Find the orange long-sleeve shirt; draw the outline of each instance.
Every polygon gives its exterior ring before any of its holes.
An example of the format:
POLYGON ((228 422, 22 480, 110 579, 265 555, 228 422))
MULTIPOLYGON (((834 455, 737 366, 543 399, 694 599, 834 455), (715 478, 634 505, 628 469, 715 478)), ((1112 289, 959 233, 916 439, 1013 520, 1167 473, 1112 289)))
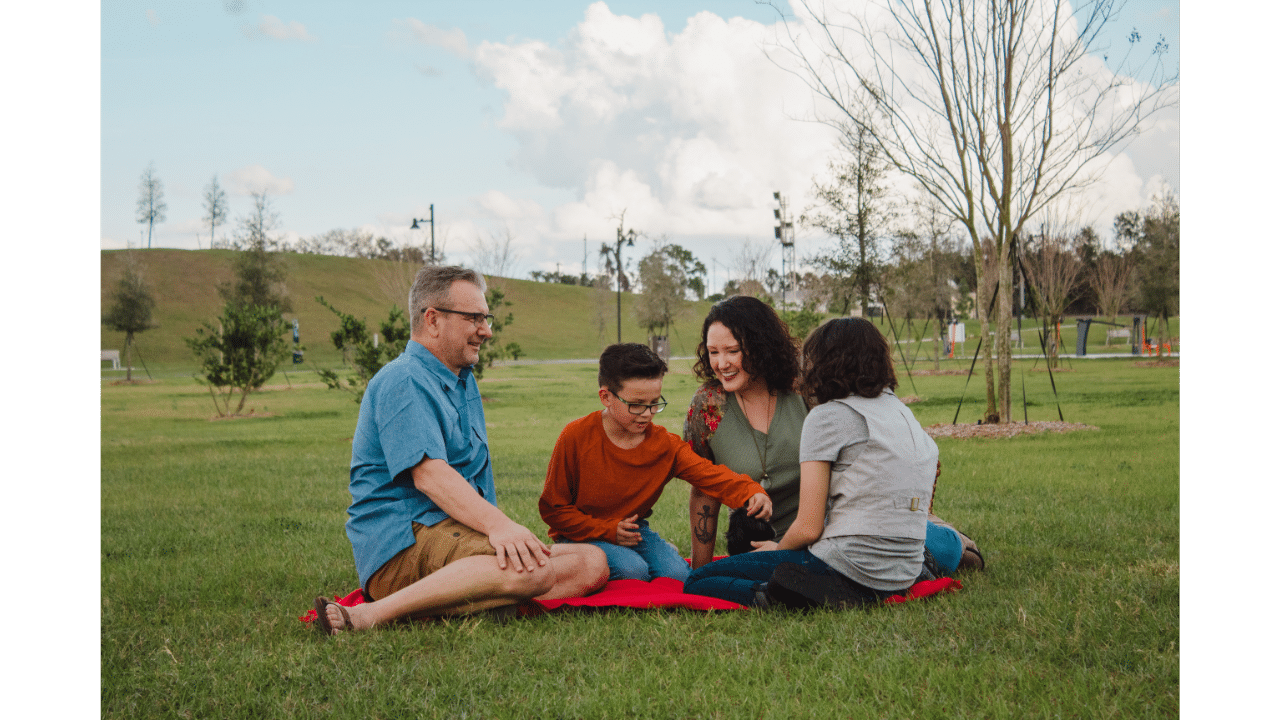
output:
POLYGON ((643 441, 633 449, 620 448, 606 437, 600 410, 567 424, 558 438, 549 463, 544 489, 539 501, 539 510, 554 539, 616 541, 616 527, 621 520, 634 514, 647 518, 667 483, 677 476, 730 507, 741 507, 752 495, 766 491, 746 475, 736 473, 700 457, 678 436, 655 424, 649 424, 643 441))

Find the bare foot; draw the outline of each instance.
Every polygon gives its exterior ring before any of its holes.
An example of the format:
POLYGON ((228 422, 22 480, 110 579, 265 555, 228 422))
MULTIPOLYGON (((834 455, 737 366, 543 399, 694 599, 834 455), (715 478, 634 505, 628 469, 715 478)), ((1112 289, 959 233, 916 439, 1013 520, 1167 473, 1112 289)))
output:
POLYGON ((361 606, 345 607, 335 602, 319 596, 315 601, 317 616, 317 621, 322 632, 334 635, 347 631, 367 630, 372 624, 361 606))

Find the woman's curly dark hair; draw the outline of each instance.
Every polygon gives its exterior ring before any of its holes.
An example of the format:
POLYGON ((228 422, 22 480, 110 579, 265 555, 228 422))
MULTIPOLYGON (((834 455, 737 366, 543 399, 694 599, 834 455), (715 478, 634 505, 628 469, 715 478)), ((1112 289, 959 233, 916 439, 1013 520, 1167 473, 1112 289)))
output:
POLYGON ((873 323, 861 318, 836 318, 825 323, 813 331, 803 345, 802 354, 804 366, 800 387, 802 394, 819 404, 856 394, 866 398, 877 398, 885 388, 896 389, 897 383, 889 344, 873 323))
POLYGON ((738 295, 730 297, 715 303, 703 323, 701 341, 697 349, 697 360, 693 368, 696 376, 703 383, 718 386, 719 382, 712 369, 706 346, 708 331, 712 324, 718 322, 725 326, 739 343, 743 354, 743 369, 752 376, 762 377, 771 392, 788 392, 793 390, 799 373, 799 361, 795 341, 786 325, 771 307, 755 297, 738 295))

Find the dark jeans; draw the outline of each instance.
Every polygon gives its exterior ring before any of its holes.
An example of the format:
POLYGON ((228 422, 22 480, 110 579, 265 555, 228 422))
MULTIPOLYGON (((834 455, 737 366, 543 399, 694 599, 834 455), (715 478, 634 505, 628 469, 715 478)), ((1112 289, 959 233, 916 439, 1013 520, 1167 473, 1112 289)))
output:
POLYGON ((836 571, 807 550, 782 550, 776 551, 750 552, 732 556, 707 564, 693 571, 685 582, 685 593, 714 597, 748 605, 753 604, 755 585, 769 580, 777 566, 784 562, 792 562, 815 574, 824 575, 836 575, 836 571))

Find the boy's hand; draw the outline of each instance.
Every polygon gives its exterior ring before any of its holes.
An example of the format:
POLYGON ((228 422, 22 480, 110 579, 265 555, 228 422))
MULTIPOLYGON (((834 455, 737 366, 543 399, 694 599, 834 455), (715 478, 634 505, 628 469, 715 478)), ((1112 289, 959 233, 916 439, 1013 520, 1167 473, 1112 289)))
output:
POLYGON ((638 531, 638 513, 633 515, 620 521, 616 528, 616 544, 621 546, 632 547, 639 545, 641 537, 638 531))
POLYGON ((772 511, 772 504, 768 495, 764 493, 757 493, 750 497, 746 505, 748 515, 754 517, 764 520, 770 520, 772 511))

